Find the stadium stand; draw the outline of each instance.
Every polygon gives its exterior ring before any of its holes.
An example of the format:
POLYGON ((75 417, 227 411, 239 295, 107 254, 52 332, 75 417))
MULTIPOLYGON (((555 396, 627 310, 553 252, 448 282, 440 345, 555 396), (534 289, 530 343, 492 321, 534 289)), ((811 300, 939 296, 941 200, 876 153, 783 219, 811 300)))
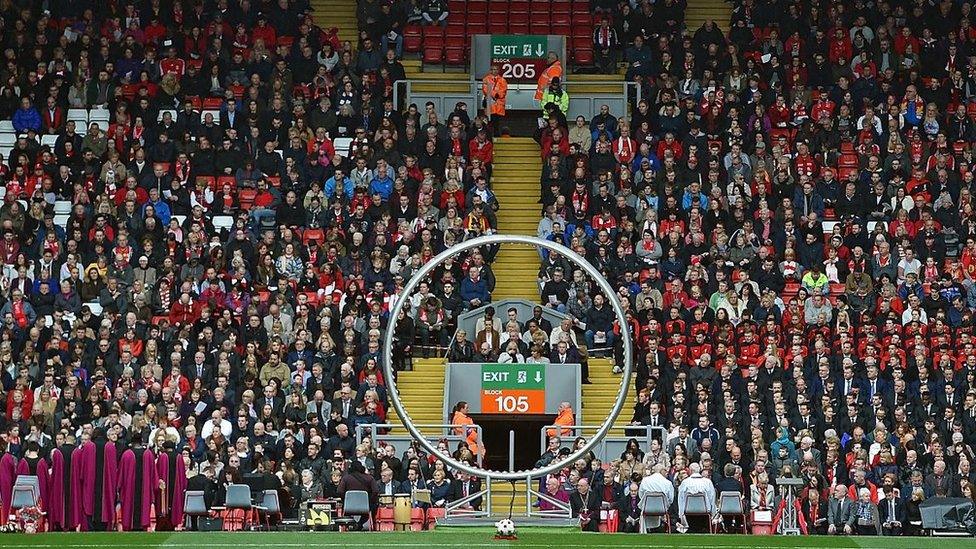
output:
MULTIPOLYGON (((280 526, 327 500, 344 528, 392 529, 392 515, 378 497, 408 492, 410 530, 430 528, 475 484, 417 448, 398 453, 358 434, 364 426, 396 422, 379 362, 380 337, 395 330, 394 368, 415 418, 435 424, 467 419, 463 405, 442 418, 444 362, 580 362, 589 368, 581 404, 594 418, 607 411, 620 378, 620 332, 627 329, 638 346, 633 410, 617 426, 663 429, 664 435, 601 463, 592 456, 537 482, 555 504, 589 531, 697 530, 870 535, 923 535, 922 507, 974 499, 976 246, 972 160, 975 112, 970 4, 890 1, 674 0, 635 3, 604 0, 214 1, 83 2, 9 3, 0 12, 6 62, 0 87, 0 318, 0 525, 37 519, 46 530, 165 530, 219 520, 227 530, 280 526), (573 68, 617 74, 644 85, 628 112, 597 111, 566 121, 557 84, 542 96, 546 122, 534 136, 496 138, 483 113, 442 112, 393 103, 393 84, 424 64, 466 66, 471 34, 564 34, 573 68), (558 256, 531 250, 479 249, 438 268, 401 318, 388 318, 389 305, 418 266, 456 242, 493 231, 535 233, 570 246, 599 268, 619 292, 605 297, 558 256), (572 315, 564 326, 518 317, 467 335, 452 329, 459 312, 518 296, 572 315), (629 313, 626 327, 616 324, 604 298, 618 299, 629 313)), ((538 460, 545 463, 581 442, 574 429, 559 427, 538 460)), ((523 481, 469 507, 529 505, 523 481)), ((460 443, 454 457, 474 463, 481 449, 460 443)))

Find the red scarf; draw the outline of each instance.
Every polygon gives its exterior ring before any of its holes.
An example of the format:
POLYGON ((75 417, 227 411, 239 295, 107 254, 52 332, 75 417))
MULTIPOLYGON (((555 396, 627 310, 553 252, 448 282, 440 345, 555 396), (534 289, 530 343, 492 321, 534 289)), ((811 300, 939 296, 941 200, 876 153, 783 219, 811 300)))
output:
POLYGON ((28 323, 28 319, 25 313, 24 308, 24 304, 23 300, 13 301, 12 308, 12 312, 15 320, 18 326, 23 329, 27 327, 28 323))

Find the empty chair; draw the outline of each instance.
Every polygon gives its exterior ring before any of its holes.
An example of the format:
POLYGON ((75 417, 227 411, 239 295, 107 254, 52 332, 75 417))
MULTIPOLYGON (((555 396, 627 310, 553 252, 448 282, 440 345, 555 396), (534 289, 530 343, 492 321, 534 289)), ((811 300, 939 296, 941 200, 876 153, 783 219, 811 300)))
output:
POLYGON ((100 316, 103 310, 103 309, 99 302, 89 302, 83 304, 83 308, 86 305, 94 316, 100 316))
POLYGON ((689 494, 685 500, 684 517, 686 522, 691 518, 703 518, 708 525, 709 532, 713 532, 712 514, 707 503, 705 494, 689 494))
POLYGON ((186 528, 196 530, 196 519, 200 517, 204 517, 209 515, 209 511, 205 502, 204 491, 186 491, 184 499, 184 514, 186 517, 186 528))
POLYGON ((277 490, 270 489, 264 491, 262 496, 261 511, 263 515, 266 528, 270 531, 270 516, 276 516, 276 524, 280 521, 282 513, 277 490))
POLYGON ((66 214, 58 214, 60 215, 55 215, 53 220, 56 225, 60 227, 65 228, 70 216, 66 214))
POLYGON ((231 484, 227 486, 226 494, 225 507, 228 512, 225 521, 225 528, 229 527, 230 529, 239 530, 249 526, 252 522, 253 507, 251 499, 250 488, 247 484, 231 484))
POLYGON ((659 492, 651 492, 646 495, 642 503, 642 509, 640 530, 643 534, 649 528, 655 529, 660 527, 663 523, 669 533, 671 529, 670 524, 667 501, 665 495, 659 492))
POLYGON ((229 230, 233 227, 234 223, 234 216, 221 215, 223 216, 215 216, 213 219, 213 224, 216 230, 229 230))
POLYGON ((94 122, 103 122, 108 123, 110 119, 110 112, 108 109, 100 108, 91 109, 88 114, 88 119, 89 123, 94 122))
POLYGON ((41 146, 47 146, 52 148, 56 145, 58 137, 57 135, 46 134, 41 137, 41 146))
POLYGON ((0 120, 0 133, 16 133, 13 125, 12 120, 0 120))
POLYGON ((15 134, 11 133, 0 133, 0 145, 12 147, 15 143, 17 138, 15 134))
POLYGON ((54 214, 70 214, 72 207, 71 201, 65 200, 57 200, 54 204, 54 214))
POLYGON ((352 141, 353 138, 343 137, 341 138, 336 138, 333 143, 336 153, 337 153, 344 157, 348 157, 352 141))
POLYGON ((369 519, 370 513, 370 507, 367 491, 351 490, 346 492, 344 499, 342 510, 342 517, 336 520, 341 526, 346 528, 353 527, 358 528, 361 523, 363 518, 369 519))
POLYGON ((737 520, 739 525, 741 525, 742 532, 746 534, 745 515, 745 511, 741 494, 737 492, 724 491, 719 494, 718 503, 718 512, 721 516, 723 520, 730 518, 737 520))
POLYGON ((10 508, 12 512, 23 508, 38 506, 40 496, 39 491, 33 486, 25 484, 15 484, 12 491, 10 508))
POLYGON ((68 110, 67 116, 67 120, 76 122, 76 125, 87 125, 88 119, 88 111, 84 109, 73 108, 68 110))

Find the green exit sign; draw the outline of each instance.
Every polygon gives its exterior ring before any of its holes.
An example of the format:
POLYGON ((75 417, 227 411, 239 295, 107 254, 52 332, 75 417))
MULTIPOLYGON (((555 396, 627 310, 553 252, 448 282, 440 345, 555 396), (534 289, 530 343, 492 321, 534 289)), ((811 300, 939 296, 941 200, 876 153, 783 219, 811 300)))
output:
POLYGON ((508 59, 542 58, 546 56, 548 45, 548 37, 544 35, 491 35, 491 44, 492 60, 497 62, 508 59))
POLYGON ((487 363, 482 365, 482 389, 545 389, 545 364, 505 364, 487 363))

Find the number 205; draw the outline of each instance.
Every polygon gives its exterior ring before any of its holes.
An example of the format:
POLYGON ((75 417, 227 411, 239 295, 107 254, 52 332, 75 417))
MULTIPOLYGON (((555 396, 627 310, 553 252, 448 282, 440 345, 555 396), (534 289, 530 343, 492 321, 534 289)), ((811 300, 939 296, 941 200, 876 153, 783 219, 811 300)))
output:
POLYGON ((503 73, 503 77, 507 79, 510 78, 516 79, 529 78, 535 78, 536 74, 536 70, 534 65, 505 63, 502 65, 503 73))
POLYGON ((510 413, 526 413, 529 409, 529 404, 528 397, 524 396, 515 397, 513 396, 500 396, 494 399, 497 405, 497 409, 501 412, 510 413))

